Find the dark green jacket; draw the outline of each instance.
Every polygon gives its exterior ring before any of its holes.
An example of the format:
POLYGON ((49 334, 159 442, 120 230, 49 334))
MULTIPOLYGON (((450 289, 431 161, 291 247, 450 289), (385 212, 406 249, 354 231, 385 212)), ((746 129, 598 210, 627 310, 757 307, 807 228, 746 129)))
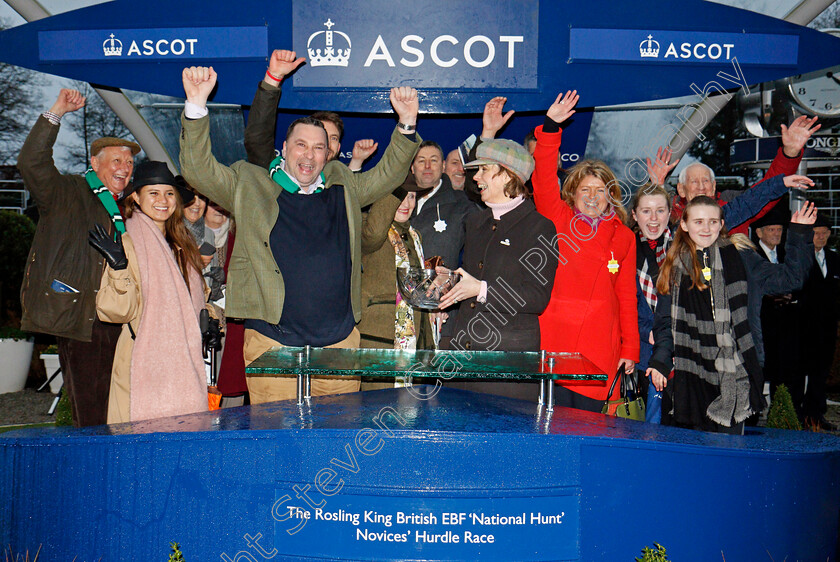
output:
MULTIPOLYGON (((261 319, 272 324, 279 322, 283 308, 285 294, 283 278, 271 252, 269 237, 279 213, 277 202, 281 187, 272 180, 265 168, 241 160, 228 167, 221 164, 212 156, 209 132, 209 116, 191 121, 182 116, 181 153, 181 171, 186 180, 200 192, 232 213, 237 224, 236 241, 229 266, 226 299, 226 314, 231 317, 261 319)), ((394 190, 403 182, 420 141, 419 135, 413 143, 395 129, 389 145, 379 163, 367 173, 353 174, 342 162, 329 161, 324 169, 326 187, 343 184, 349 231, 352 267, 351 280, 351 300, 355 321, 361 318, 361 207, 368 205, 394 190)), ((328 275, 330 264, 324 264, 323 271, 312 271, 312 275, 328 275)))
POLYGON ((62 175, 56 168, 53 161, 53 148, 59 129, 41 115, 27 138, 20 152, 17 164, 26 185, 38 207, 40 217, 28 259, 21 289, 22 327, 26 331, 39 332, 84 341, 91 341, 92 326, 95 315, 95 300, 104 266, 102 256, 88 244, 88 232, 97 222, 110 231, 114 228, 107 212, 97 197, 93 194, 84 178, 78 175, 62 175), (77 289, 80 293, 58 293, 49 288, 54 278, 77 289))

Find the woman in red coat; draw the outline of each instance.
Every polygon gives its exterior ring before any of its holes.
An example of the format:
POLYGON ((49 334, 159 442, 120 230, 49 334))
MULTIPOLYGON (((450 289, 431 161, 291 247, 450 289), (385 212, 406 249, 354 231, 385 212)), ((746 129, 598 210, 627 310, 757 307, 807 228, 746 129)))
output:
MULTIPOLYGON (((573 114, 578 98, 576 91, 560 94, 548 110, 544 125, 536 129, 535 170, 532 177, 535 204, 539 212, 553 221, 558 231, 559 264, 550 302, 540 318, 541 348, 550 351, 579 352, 612 378, 621 365, 628 375, 633 373, 639 353, 635 272, 636 252, 634 235, 623 223, 626 213, 621 203, 621 189, 613 173, 602 161, 583 160, 570 170, 561 190, 558 185, 557 164, 562 132, 559 125, 573 114)), ((606 383, 563 382, 557 394, 557 404, 599 412, 609 388, 606 383)), ((620 388, 616 385, 613 398, 617 397, 620 388)))

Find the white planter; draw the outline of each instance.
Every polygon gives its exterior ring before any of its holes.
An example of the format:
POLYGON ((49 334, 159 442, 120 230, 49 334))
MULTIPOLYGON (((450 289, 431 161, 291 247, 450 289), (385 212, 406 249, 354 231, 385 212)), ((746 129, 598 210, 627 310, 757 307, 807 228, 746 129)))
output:
POLYGON ((0 339, 0 394, 20 391, 24 389, 31 363, 34 346, 34 339, 24 340, 0 339))
MULTIPOLYGON (((44 364, 47 378, 48 378, 59 369, 60 364, 58 354, 50 354, 42 353, 40 356, 44 364)), ((50 390, 53 394, 57 394, 63 385, 63 374, 59 372, 58 376, 50 382, 50 390)))

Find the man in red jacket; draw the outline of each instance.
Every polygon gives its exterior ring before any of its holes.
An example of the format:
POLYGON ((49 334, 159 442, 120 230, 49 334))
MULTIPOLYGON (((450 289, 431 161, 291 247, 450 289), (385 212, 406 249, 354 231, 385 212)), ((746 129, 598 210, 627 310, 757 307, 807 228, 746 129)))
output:
POLYGON ((766 185, 762 185, 765 180, 778 175, 790 175, 795 173, 799 165, 805 144, 812 134, 819 130, 822 125, 816 124, 817 117, 810 118, 801 115, 791 123, 790 127, 782 126, 782 146, 761 181, 731 201, 723 201, 716 193, 716 184, 713 170, 700 162, 692 164, 683 169, 679 176, 677 191, 679 196, 672 205, 671 222, 678 223, 687 202, 700 195, 714 197, 723 208, 725 223, 730 233, 746 233, 751 222, 765 215, 788 190, 780 183, 781 189, 772 189, 766 185))

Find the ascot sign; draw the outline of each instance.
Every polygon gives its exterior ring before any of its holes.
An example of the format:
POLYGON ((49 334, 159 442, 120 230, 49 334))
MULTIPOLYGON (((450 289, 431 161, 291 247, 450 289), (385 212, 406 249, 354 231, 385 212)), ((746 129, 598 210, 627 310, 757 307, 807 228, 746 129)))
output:
POLYGON ((103 61, 114 62, 126 59, 165 59, 169 58, 192 59, 222 58, 231 59, 264 59, 268 48, 267 30, 265 26, 244 27, 202 27, 180 28, 116 29, 109 31, 87 29, 71 30, 48 30, 38 32, 38 47, 41 60, 55 62, 90 61, 98 62, 103 61))
POLYGON ((570 57, 572 61, 633 62, 640 63, 665 62, 709 64, 717 64, 737 58, 740 64, 760 64, 766 66, 796 66, 798 59, 799 40, 797 35, 789 34, 703 32, 691 31, 584 28, 572 28, 570 32, 570 57))
POLYGON ((294 85, 299 88, 350 87, 354 88, 373 87, 380 88, 383 83, 408 84, 420 88, 458 87, 492 89, 511 87, 537 87, 538 3, 534 0, 501 0, 492 8, 500 13, 531 14, 517 19, 486 17, 487 6, 458 6, 459 18, 451 24, 441 21, 439 15, 423 10, 411 13, 417 6, 394 3, 360 16, 349 13, 343 3, 327 1, 315 4, 298 2, 293 4, 293 43, 299 52, 304 44, 310 71, 294 74, 294 85), (465 33, 465 21, 482 21, 480 32, 465 33))

